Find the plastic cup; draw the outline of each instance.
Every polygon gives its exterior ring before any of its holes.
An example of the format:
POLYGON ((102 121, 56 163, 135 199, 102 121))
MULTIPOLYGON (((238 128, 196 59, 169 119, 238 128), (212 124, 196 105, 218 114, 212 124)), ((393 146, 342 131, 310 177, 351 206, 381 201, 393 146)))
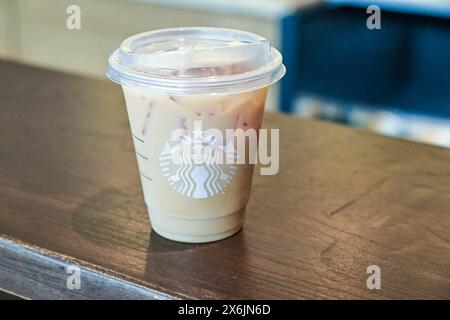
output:
POLYGON ((153 230, 163 237, 176 241, 195 243, 214 241, 230 237, 243 227, 245 208, 249 199, 254 165, 249 163, 241 164, 211 161, 198 155, 223 153, 227 159, 233 159, 236 155, 227 134, 237 129, 258 131, 261 125, 266 97, 269 85, 279 80, 285 73, 281 55, 267 40, 255 34, 236 30, 216 28, 192 27, 158 30, 135 35, 125 40, 109 59, 108 78, 122 85, 145 199, 153 230), (223 134, 224 140, 203 133, 211 129, 223 134), (190 153, 185 150, 197 150, 201 153, 190 153), (177 150, 179 158, 173 157, 177 150))

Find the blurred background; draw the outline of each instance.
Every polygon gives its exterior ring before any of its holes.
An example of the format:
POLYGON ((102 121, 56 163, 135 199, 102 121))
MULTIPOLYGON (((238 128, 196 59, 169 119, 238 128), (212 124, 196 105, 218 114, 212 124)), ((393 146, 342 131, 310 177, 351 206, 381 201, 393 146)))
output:
POLYGON ((267 105, 269 111, 288 113, 304 117, 314 117, 365 128, 387 135, 450 147, 450 0, 240 0, 61 0, 0 0, 0 58, 97 78, 105 78, 108 55, 127 37, 133 34, 154 29, 183 26, 211 26, 236 28, 261 34, 282 51, 288 72, 284 79, 271 91, 267 105), (69 30, 66 25, 67 9, 71 5, 78 5, 81 10, 81 30, 69 30), (377 5, 381 10, 380 29, 368 29, 366 22, 372 14, 366 11, 369 5, 377 5))

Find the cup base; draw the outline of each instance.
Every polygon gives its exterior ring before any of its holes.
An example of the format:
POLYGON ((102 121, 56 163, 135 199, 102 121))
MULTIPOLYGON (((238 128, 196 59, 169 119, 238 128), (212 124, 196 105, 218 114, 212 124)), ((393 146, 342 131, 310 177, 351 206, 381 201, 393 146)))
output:
POLYGON ((184 219, 162 214, 155 210, 149 207, 149 213, 152 229, 161 236, 170 240, 187 243, 203 243, 221 240, 229 237, 235 234, 242 228, 244 219, 245 208, 225 216, 213 218, 184 219))
POLYGON ((172 241, 180 242, 185 243, 204 243, 213 242, 225 239, 232 236, 238 232, 239 232, 242 227, 242 225, 234 229, 220 234, 208 235, 200 235, 200 236, 176 234, 168 232, 164 230, 158 229, 152 226, 152 230, 161 236, 172 241))

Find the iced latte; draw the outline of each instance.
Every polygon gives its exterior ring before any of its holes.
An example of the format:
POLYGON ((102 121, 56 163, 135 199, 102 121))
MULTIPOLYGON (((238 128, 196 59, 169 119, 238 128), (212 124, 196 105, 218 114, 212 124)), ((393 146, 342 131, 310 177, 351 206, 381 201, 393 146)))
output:
POLYGON ((257 132, 261 125, 268 86, 283 76, 284 70, 279 52, 270 46, 266 40, 256 35, 234 30, 210 28, 184 28, 162 30, 136 35, 124 41, 119 49, 111 55, 108 76, 122 85, 146 204, 148 209, 153 230, 162 236, 172 240, 186 242, 207 242, 223 239, 236 233, 243 225, 245 208, 250 196, 253 163, 237 163, 236 138, 231 132, 252 130, 257 132))

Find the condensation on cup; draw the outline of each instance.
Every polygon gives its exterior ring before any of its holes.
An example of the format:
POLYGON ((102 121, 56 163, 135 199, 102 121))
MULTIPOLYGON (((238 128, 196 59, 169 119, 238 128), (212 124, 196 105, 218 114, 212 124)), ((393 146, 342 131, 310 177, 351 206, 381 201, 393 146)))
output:
POLYGON ((226 238, 238 232, 243 226, 245 209, 249 199, 254 165, 250 163, 241 164, 224 161, 214 161, 202 155, 222 154, 227 160, 235 158, 232 140, 226 132, 238 129, 258 131, 261 125, 268 86, 279 80, 285 72, 281 54, 265 39, 255 34, 231 29, 193 27, 158 30, 135 35, 125 40, 109 59, 108 78, 122 85, 145 199, 153 230, 161 236, 175 241, 197 243, 214 241, 226 238), (223 139, 204 133, 212 130, 223 134, 223 139), (175 151, 182 155, 177 161, 173 161, 175 151), (185 150, 201 150, 190 153, 185 150))

